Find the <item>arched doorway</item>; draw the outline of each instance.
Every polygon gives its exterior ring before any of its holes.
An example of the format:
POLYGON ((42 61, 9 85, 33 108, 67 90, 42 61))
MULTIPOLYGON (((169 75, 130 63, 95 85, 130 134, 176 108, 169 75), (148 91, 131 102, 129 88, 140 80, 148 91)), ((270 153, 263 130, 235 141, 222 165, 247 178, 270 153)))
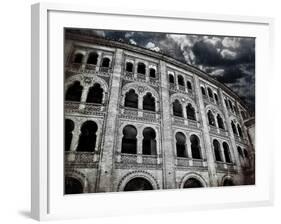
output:
POLYGON ((156 145, 157 143, 155 137, 156 139, 156 134, 153 128, 148 127, 143 130, 143 142, 142 146, 144 156, 145 155, 155 155, 157 154, 156 145))
POLYGON ((73 135, 72 132, 74 129, 74 123, 73 121, 69 119, 65 119, 65 151, 69 151, 70 149, 72 139, 73 135))
POLYGON ((183 188, 198 188, 203 187, 203 185, 200 181, 195 178, 188 178, 190 179, 186 180, 183 186, 183 188))
POLYGON ((67 90, 65 98, 66 101, 69 101, 80 102, 81 97, 83 89, 83 86, 81 86, 79 81, 75 81, 67 90))
POLYGON ((92 152, 95 150, 96 142, 96 133, 98 128, 97 124, 93 121, 87 121, 82 125, 81 129, 81 133, 79 139, 78 148, 77 146, 77 151, 88 152, 92 152))
POLYGON ((83 193, 83 187, 80 181, 75 178, 71 177, 65 177, 65 194, 76 194, 83 193))
POLYGON ((103 98, 103 90, 100 85, 101 84, 95 83, 89 90, 86 101, 87 103, 91 103, 102 104, 103 98))
POLYGON ((122 144, 121 151, 122 153, 135 154, 137 153, 137 137, 136 139, 137 134, 137 130, 134 126, 130 125, 128 125, 124 127, 123 132, 122 144))
POLYGON ((138 177, 131 179, 125 186, 124 191, 138 191, 149 190, 153 190, 153 186, 152 185, 149 181, 144 178, 138 177))
POLYGON ((233 179, 228 178, 223 181, 223 186, 234 186, 234 184, 232 180, 233 179))

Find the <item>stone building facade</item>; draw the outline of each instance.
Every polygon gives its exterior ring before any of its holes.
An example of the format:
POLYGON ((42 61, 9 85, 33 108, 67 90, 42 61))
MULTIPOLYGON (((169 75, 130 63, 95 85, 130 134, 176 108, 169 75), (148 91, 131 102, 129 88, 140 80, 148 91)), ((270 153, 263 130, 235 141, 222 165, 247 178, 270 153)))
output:
MULTIPOLYGON (((209 187, 250 184, 255 184, 255 177, 254 148, 243 120, 249 120, 249 113, 239 98, 228 88, 197 68, 182 63, 166 55, 132 45, 85 35, 65 32, 65 194, 122 191, 183 188, 196 187, 209 187)), ((254 130, 251 125, 251 136, 254 130)))

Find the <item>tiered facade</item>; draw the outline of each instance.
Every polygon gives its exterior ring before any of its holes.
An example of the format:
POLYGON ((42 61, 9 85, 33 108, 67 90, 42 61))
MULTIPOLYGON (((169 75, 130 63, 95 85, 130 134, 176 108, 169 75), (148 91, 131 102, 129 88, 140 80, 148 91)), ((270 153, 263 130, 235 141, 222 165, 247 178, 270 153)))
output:
POLYGON ((200 70, 177 61, 172 58, 159 53, 135 46, 85 35, 69 33, 65 33, 65 193, 108 192, 138 190, 167 189, 255 184, 254 145, 243 120, 249 119, 249 114, 240 99, 228 88, 200 70))

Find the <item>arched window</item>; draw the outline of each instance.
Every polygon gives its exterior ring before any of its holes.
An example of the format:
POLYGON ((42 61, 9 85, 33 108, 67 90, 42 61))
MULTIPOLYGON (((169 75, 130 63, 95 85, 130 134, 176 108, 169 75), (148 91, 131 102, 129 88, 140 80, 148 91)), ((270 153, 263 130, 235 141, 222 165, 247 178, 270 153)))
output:
POLYGON ((217 104, 219 103, 218 95, 215 93, 214 92, 214 97, 217 104))
POLYGON ((150 68, 149 71, 149 75, 151 78, 155 78, 156 76, 156 70, 154 68, 150 68))
POLYGON ((225 179, 223 183, 223 186, 234 186, 234 184, 232 180, 228 178, 229 179, 225 179))
POLYGON ((204 87, 202 85, 201 88, 201 92, 203 96, 206 96, 206 92, 204 87))
POLYGON ((184 134, 180 132, 177 132, 176 135, 176 145, 177 157, 187 157, 186 146, 186 138, 184 134))
POLYGON ((129 62, 126 62, 126 71, 129 72, 133 72, 133 63, 129 62))
POLYGON ((69 119, 65 119, 65 151, 69 151, 70 149, 72 139, 73 135, 72 132, 74 129, 74 123, 73 121, 69 119))
POLYGON ((177 79, 178 77, 178 85, 184 86, 184 78, 180 75, 178 75, 177 79))
POLYGON ((126 185, 124 189, 124 191, 138 191, 149 190, 153 190, 153 188, 150 182, 144 178, 140 177, 136 177, 136 178, 131 179, 126 185))
POLYGON ((235 125, 233 121, 231 121, 231 123, 232 129, 234 134, 237 135, 237 130, 235 125))
POLYGON ((189 179, 185 181, 183 188, 198 188, 203 187, 202 183, 198 180, 194 178, 189 178, 189 179))
POLYGON ((78 146, 76 151, 88 152, 92 152, 95 150, 96 142, 96 133, 98 128, 97 124, 93 121, 88 121, 84 122, 81 128, 81 133, 79 137, 79 141, 78 146))
POLYGON ((130 91, 126 93, 125 100, 125 107, 138 108, 138 96, 132 88, 130 91))
POLYGON ((157 143, 155 137, 156 139, 156 134, 153 128, 148 127, 143 130, 143 141, 142 146, 143 154, 146 155, 156 155, 157 153, 157 143))
POLYGON ((233 105, 233 109, 235 113, 237 113, 237 109, 235 105, 233 105))
POLYGON ((148 93, 144 96, 143 101, 143 110, 155 111, 155 100, 151 93, 148 93))
POLYGON ((196 120, 195 110, 190 103, 189 103, 186 108, 186 110, 187 118, 191 120, 196 120))
POLYGON ((241 157, 243 161, 244 158, 244 155, 241 147, 239 146, 238 145, 237 149, 239 156, 241 162, 241 157))
POLYGON ((244 150, 245 159, 246 163, 246 166, 250 166, 250 160, 248 152, 245 148, 244 150))
POLYGON ((233 106, 231 101, 229 100, 228 99, 228 103, 231 110, 233 111, 233 106))
POLYGON ((228 109, 229 107, 228 102, 225 98, 224 100, 225 104, 228 109))
POLYGON ((110 65, 110 59, 106 57, 104 59, 103 57, 102 63, 102 67, 108 68, 110 65))
POLYGON ((209 110, 207 114, 208 115, 208 119, 209 125, 214 126, 216 126, 215 121, 215 119, 213 113, 209 110))
POLYGON ((86 101, 87 103, 91 103, 102 104, 103 96, 103 90, 100 85, 101 84, 95 83, 89 90, 86 101))
POLYGON ((64 184, 65 190, 65 194, 76 194, 83 193, 83 187, 80 181, 75 178, 71 177, 65 177, 65 186, 64 184))
POLYGON ((137 140, 136 135, 137 137, 137 131, 135 127, 131 125, 128 125, 124 127, 123 131, 122 146, 121 151, 122 153, 135 154, 137 153, 137 140))
POLYGON ((208 87, 207 89, 209 97, 212 98, 213 98, 213 94, 212 90, 208 87))
POLYGON ((231 163, 232 162, 231 157, 231 156, 228 144, 225 142, 223 142, 223 146, 224 152, 225 160, 227 163, 231 163))
POLYGON ((97 65, 98 58, 98 54, 95 52, 91 52, 88 57, 87 64, 96 65, 97 65))
POLYGON ((214 139, 216 140, 213 140, 213 144, 215 156, 216 161, 222 161, 222 159, 220 149, 220 142, 219 144, 218 140, 214 139))
POLYGON ((81 97, 82 93, 83 87, 81 86, 79 81, 75 81, 68 89, 66 93, 66 101, 71 101, 80 102, 81 97))
POLYGON ((144 63, 140 62, 139 61, 137 69, 137 73, 145 75, 146 73, 146 67, 144 63))
POLYGON ((224 123, 222 118, 219 113, 217 116, 217 122, 220 129, 224 129, 224 123))
POLYGON ((239 124, 238 123, 237 128, 238 132, 240 137, 243 138, 243 133, 241 128, 239 124))
POLYGON ((171 74, 169 74, 169 82, 172 84, 174 84, 174 76, 171 74))
POLYGON ((176 116, 183 117, 182 105, 181 104, 179 101, 179 100, 176 99, 173 103, 173 115, 176 116))
POLYGON ((76 53, 74 57, 74 58, 73 62, 76 63, 81 64, 84 56, 82 56, 84 55, 80 53, 76 53))
POLYGON ((199 136, 197 136, 193 134, 193 135, 190 136, 191 149, 192 157, 192 158, 197 159, 202 159, 201 153, 200 140, 198 137, 199 136))
POLYGON ((190 81, 187 81, 187 86, 188 90, 192 90, 192 85, 190 81))

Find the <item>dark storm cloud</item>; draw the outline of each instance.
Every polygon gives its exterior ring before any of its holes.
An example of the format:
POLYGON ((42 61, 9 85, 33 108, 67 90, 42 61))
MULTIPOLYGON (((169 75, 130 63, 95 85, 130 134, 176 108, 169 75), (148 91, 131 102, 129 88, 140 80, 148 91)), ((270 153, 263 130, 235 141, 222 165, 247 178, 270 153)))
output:
POLYGON ((75 31, 115 40, 135 45, 166 54, 184 63, 190 64, 206 72, 211 76, 226 85, 239 95, 242 100, 244 100, 251 110, 254 111, 255 105, 255 38, 239 37, 209 36, 205 35, 189 35, 171 34, 146 32, 124 31, 82 30, 75 31))

